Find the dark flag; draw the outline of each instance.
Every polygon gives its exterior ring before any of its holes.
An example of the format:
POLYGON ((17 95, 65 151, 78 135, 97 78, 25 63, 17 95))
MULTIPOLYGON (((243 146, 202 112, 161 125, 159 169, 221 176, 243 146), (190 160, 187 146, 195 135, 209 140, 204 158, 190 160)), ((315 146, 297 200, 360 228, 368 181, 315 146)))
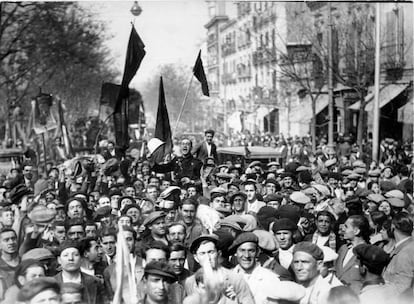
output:
POLYGON ((164 150, 157 154, 154 160, 156 163, 160 163, 164 161, 165 157, 166 156, 171 153, 172 149, 172 135, 170 126, 168 113, 166 105, 164 90, 162 77, 160 77, 159 93, 159 97, 157 115, 155 131, 154 137, 166 143, 159 148, 164 150))
POLYGON ((202 91, 205 96, 209 96, 209 90, 207 80, 203 66, 203 64, 201 58, 201 49, 196 60, 193 70, 194 75, 201 84, 202 88, 202 91))
POLYGON ((129 91, 128 87, 130 82, 135 75, 146 53, 144 50, 145 46, 134 27, 132 27, 127 50, 126 59, 123 77, 117 100, 116 101, 114 112, 114 122, 116 143, 121 151, 125 151, 129 146, 128 121, 128 101, 129 91))

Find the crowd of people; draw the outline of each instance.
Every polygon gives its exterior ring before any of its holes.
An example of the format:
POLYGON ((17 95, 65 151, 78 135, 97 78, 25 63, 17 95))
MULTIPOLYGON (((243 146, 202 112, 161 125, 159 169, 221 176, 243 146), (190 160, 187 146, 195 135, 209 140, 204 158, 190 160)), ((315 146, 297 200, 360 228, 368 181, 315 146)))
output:
MULTIPOLYGON (((321 141, 315 153, 303 148, 304 142, 296 138, 284 154, 274 152, 276 160, 266 163, 258 161, 229 161, 220 164, 213 130, 206 130, 204 141, 197 144, 185 137, 174 145, 174 155, 167 163, 155 163, 150 154, 147 160, 135 159, 131 156, 121 156, 111 141, 98 158, 80 159, 67 168, 58 161, 42 169, 29 160, 13 169, 0 179, 0 303, 45 303, 80 304, 119 303, 131 304, 144 303, 174 304, 223 303, 247 304, 251 303, 348 304, 414 303, 414 254, 413 221, 414 215, 412 157, 408 150, 394 151, 394 141, 386 140, 382 143, 379 162, 372 162, 351 146, 348 138, 343 138, 334 150, 321 141)), ((160 143, 150 153, 154 154, 160 143)))

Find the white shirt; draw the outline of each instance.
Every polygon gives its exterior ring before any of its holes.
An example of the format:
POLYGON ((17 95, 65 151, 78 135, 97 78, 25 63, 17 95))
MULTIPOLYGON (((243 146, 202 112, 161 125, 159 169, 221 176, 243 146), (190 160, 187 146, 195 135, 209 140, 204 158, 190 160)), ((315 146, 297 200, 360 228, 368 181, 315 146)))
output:
POLYGON ((252 212, 257 213, 260 209, 261 208, 266 205, 265 203, 256 199, 253 203, 247 202, 247 212, 252 212))
POLYGON ((396 248, 403 243, 409 239, 411 238, 409 237, 407 237, 403 239, 396 243, 394 248, 396 248))
POLYGON ((327 241, 328 241, 329 237, 329 235, 325 236, 320 235, 317 237, 316 244, 317 245, 320 247, 324 246, 327 241))
POLYGON ((292 262, 293 258, 293 250, 294 246, 291 246, 289 249, 285 250, 279 248, 279 257, 280 265, 286 269, 288 269, 290 266, 292 262))
POLYGON ((207 150, 207 156, 210 157, 211 155, 211 144, 210 144, 206 142, 207 150))
POLYGON ((343 266, 345 266, 351 259, 354 256, 353 251, 353 246, 349 246, 351 247, 348 247, 348 250, 344 258, 343 262, 343 266))
POLYGON ((89 275, 94 276, 95 276, 95 270, 93 269, 89 269, 81 267, 80 270, 81 268, 81 272, 82 272, 89 275))
POLYGON ((270 283, 272 287, 277 289, 277 285, 280 281, 279 276, 275 273, 269 270, 258 265, 257 264, 251 273, 244 272, 246 271, 238 265, 232 270, 236 273, 241 275, 247 283, 253 295, 256 304, 262 304, 267 303, 267 298, 271 292, 272 296, 274 294, 269 285, 270 283))
POLYGON ((62 279, 63 283, 67 283, 69 282, 74 283, 81 284, 81 273, 79 272, 77 277, 76 277, 73 279, 72 279, 67 276, 66 276, 65 272, 62 271, 62 279))

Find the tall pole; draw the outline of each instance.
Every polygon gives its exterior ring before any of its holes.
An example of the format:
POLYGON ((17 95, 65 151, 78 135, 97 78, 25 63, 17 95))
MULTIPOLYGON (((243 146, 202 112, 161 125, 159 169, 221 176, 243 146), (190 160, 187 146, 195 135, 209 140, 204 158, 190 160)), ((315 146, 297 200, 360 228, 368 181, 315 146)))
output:
POLYGON ((380 75, 380 3, 376 3, 376 15, 375 19, 376 23, 375 30, 375 62, 374 93, 373 116, 373 140, 372 157, 374 161, 378 160, 379 135, 379 118, 380 114, 379 105, 379 97, 380 75))
POLYGON ((328 51, 328 111, 329 115, 328 134, 328 146, 333 149, 334 138, 333 140, 334 128, 334 108, 333 91, 333 87, 332 62, 333 64, 332 55, 332 25, 333 27, 332 21, 331 2, 328 2, 328 33, 327 37, 328 51))

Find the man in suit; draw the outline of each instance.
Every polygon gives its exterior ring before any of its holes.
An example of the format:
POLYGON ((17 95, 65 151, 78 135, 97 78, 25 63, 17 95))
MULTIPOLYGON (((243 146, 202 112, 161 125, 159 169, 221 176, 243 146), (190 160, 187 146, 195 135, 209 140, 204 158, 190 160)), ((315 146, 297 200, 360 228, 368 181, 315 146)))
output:
POLYGON ((94 304, 109 303, 106 291, 103 285, 94 277, 81 272, 81 256, 78 242, 71 240, 67 240, 62 243, 60 247, 60 254, 58 257, 58 261, 62 269, 54 278, 61 284, 69 282, 80 284, 84 287, 83 294, 83 298, 86 304, 94 304))
POLYGON ((413 297, 414 273, 414 239, 411 235, 413 230, 413 222, 411 219, 409 214, 404 212, 400 212, 393 217, 391 225, 391 231, 395 238, 396 243, 395 248, 390 255, 391 259, 383 274, 384 281, 392 286, 396 289, 396 294, 402 301, 413 297))
POLYGON ((193 152, 194 157, 197 158, 203 162, 203 164, 207 157, 213 157, 216 164, 218 161, 217 148, 215 144, 213 142, 213 138, 215 133, 214 130, 205 130, 205 141, 201 142, 200 144, 196 146, 193 152))

